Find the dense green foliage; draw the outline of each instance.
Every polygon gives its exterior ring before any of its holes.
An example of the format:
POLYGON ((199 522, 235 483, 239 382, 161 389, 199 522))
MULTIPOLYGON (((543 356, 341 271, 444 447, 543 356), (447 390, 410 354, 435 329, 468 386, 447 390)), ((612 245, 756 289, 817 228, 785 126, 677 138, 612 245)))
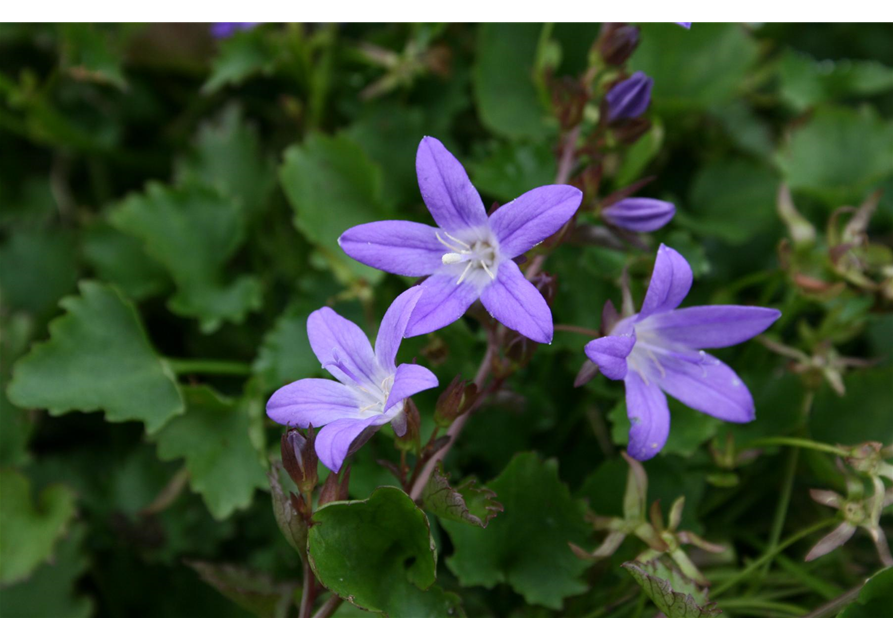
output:
MULTIPOLYGON (((893 85, 893 28, 889 25, 645 25, 626 71, 644 70, 655 81, 647 131, 628 136, 598 128, 600 99, 620 68, 603 65, 593 47, 600 25, 263 25, 215 42, 206 25, 0 25, 0 615, 87 616, 297 615, 302 603, 326 608, 345 597, 336 615, 449 616, 711 616, 892 615, 893 578, 871 536, 893 538, 893 85), (418 449, 386 427, 351 457, 347 496, 331 475, 309 532, 300 529, 309 494, 280 472, 280 428, 263 415, 270 393, 295 379, 324 375, 306 337, 307 314, 326 304, 373 334, 390 302, 413 281, 361 266, 339 250, 337 236, 354 224, 387 219, 430 220, 416 185, 415 150, 423 135, 436 136, 461 159, 488 206, 554 181, 568 132, 579 124, 581 156, 571 180, 586 191, 575 236, 548 254, 555 323, 598 330, 604 302, 621 306, 623 273, 640 303, 660 241, 676 249, 691 263, 696 280, 686 304, 749 304, 776 307, 784 314, 763 338, 716 352, 747 382, 758 414, 752 424, 730 425, 671 401, 672 431, 662 454, 638 467, 621 458, 629 427, 621 384, 600 377, 574 388, 588 336, 557 331, 553 344, 505 350, 494 362, 499 385, 474 414, 423 495, 408 496, 418 449), (651 176, 637 194, 675 202, 674 221, 651 235, 600 233, 599 200, 651 176), (858 529, 849 541, 806 563, 812 545, 846 520, 858 529), (847 496, 838 516, 828 497, 811 499, 811 488, 847 496)), ((436 334, 405 340, 397 362, 416 360, 437 374, 441 388, 417 395, 423 445, 442 422, 434 404, 453 377, 472 378, 487 347, 486 318, 472 312, 436 334)))

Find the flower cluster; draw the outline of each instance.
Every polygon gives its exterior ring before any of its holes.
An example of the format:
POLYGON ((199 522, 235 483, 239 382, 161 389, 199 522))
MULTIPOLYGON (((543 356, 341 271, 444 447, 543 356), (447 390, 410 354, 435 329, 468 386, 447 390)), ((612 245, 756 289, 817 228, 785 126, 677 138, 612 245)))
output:
MULTIPOLYGON (((396 298, 383 318, 374 349, 361 329, 326 306, 308 318, 308 338, 322 366, 338 381, 305 378, 275 391, 267 404, 267 414, 276 422, 290 426, 322 428, 314 442, 320 461, 335 472, 341 469, 344 459, 384 424, 390 423, 399 437, 407 431, 405 401, 412 395, 439 385, 436 376, 421 365, 394 363, 402 339, 436 331, 458 320, 478 300, 496 321, 534 342, 551 343, 554 329, 550 305, 517 264, 525 253, 567 226, 581 205, 583 193, 568 185, 542 185, 489 213, 461 163, 438 140, 426 136, 419 145, 416 166, 421 195, 437 226, 405 221, 378 221, 349 228, 338 240, 345 253, 363 264, 399 275, 425 278, 396 298)), ((717 306, 677 309, 692 285, 692 271, 680 253, 661 245, 650 285, 640 313, 616 321, 605 336, 589 343, 584 351, 608 378, 624 381, 631 424, 629 454, 642 461, 656 455, 667 440, 670 421, 665 392, 701 411, 731 422, 747 422, 754 418, 753 401, 745 385, 731 369, 701 349, 735 345, 763 331, 781 315, 776 310, 754 307, 717 306)), ((614 224, 634 231, 651 231, 663 225, 674 215, 673 205, 643 198, 627 198, 605 208, 603 215, 614 224)), ((611 118, 636 117, 647 108, 650 80, 637 73, 607 94, 611 118)))

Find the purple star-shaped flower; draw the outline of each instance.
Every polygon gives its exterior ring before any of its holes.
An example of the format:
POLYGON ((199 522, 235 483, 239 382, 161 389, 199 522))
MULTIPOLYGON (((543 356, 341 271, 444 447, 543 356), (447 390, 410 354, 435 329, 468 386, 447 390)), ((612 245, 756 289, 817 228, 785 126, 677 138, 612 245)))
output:
POLYGON ((747 306, 715 305, 677 309, 692 285, 692 271, 685 259, 676 250, 660 245, 650 284, 640 312, 619 321, 611 330, 608 336, 591 341, 585 348, 586 354, 606 377, 625 382, 627 411, 631 424, 628 449, 630 455, 639 460, 649 460, 663 448, 669 434, 670 418, 665 393, 697 410, 728 422, 741 423, 752 421, 755 416, 754 403, 748 389, 732 369, 702 349, 731 346, 746 341, 768 328, 781 314, 775 309, 747 306))
POLYGON ((366 439, 358 439, 365 431, 369 436, 380 426, 390 422, 398 436, 402 436, 407 428, 403 401, 410 396, 438 385, 438 379, 428 369, 416 364, 395 364, 395 358, 411 315, 422 293, 418 287, 412 287, 396 298, 383 318, 374 349, 361 329, 326 306, 314 312, 308 317, 307 328, 310 345, 323 367, 339 381, 316 379, 303 379, 284 386, 273 394, 266 406, 267 415, 276 422, 285 425, 324 427, 318 434, 315 441, 317 454, 324 465, 335 472, 339 470, 353 443, 362 444, 366 439))
POLYGON ((479 299, 491 315, 508 327, 537 342, 550 343, 553 335, 552 311, 536 287, 527 280, 513 260, 558 231, 574 214, 582 201, 582 192, 572 186, 556 185, 538 187, 505 204, 489 217, 479 195, 459 161, 436 138, 424 137, 418 148, 416 166, 421 195, 438 227, 407 221, 385 221, 368 223, 351 228, 340 237, 339 244, 348 255, 362 263, 388 272, 411 277, 430 276, 419 285, 422 293, 408 326, 406 337, 433 332, 458 320, 475 300, 479 299))

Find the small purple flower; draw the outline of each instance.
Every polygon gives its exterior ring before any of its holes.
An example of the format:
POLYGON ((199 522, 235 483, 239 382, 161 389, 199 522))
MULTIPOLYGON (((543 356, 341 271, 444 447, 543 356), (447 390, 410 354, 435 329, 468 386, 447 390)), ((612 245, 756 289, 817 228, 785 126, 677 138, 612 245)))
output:
POLYGON ((277 423, 287 425, 323 427, 315 439, 316 452, 323 464, 333 471, 338 472, 346 456, 352 453, 351 446, 368 428, 370 434, 389 421, 399 437, 407 431, 403 400, 415 394, 438 385, 438 379, 428 369, 416 364, 395 364, 395 358, 411 315, 422 293, 420 288, 414 286, 396 298, 383 318, 374 348, 358 326, 326 307, 313 312, 308 319, 307 328, 310 345, 323 367, 339 381, 323 379, 303 379, 282 387, 273 394, 266 406, 267 415, 277 423))
POLYGON ((230 37, 236 32, 250 30, 257 26, 260 23, 254 22, 225 22, 221 23, 212 23, 210 30, 211 34, 214 38, 223 39, 230 37))
POLYGON ((675 206, 671 203, 656 199, 649 198, 631 197, 619 201, 605 208, 602 212, 603 217, 615 226, 635 232, 649 232, 654 231, 662 227, 672 219, 675 213, 675 206))
POLYGON ((692 283, 692 271, 685 259, 676 250, 660 245, 650 283, 640 312, 619 321, 611 330, 608 336, 591 341, 585 348, 586 354, 606 377, 625 382, 627 411, 631 424, 628 449, 630 455, 639 460, 649 460, 663 448, 669 433, 670 417, 665 393, 701 412, 729 422, 740 423, 752 421, 756 415, 753 400, 747 388, 733 370, 702 349, 732 346, 747 340, 767 329, 782 314, 774 309, 745 306, 714 305, 676 309, 688 293, 692 283))
POLYGON ((513 260, 558 231, 574 214, 582 201, 582 191, 570 186, 556 185, 538 187, 505 204, 489 217, 481 199, 458 160, 436 138, 424 137, 419 146, 415 163, 422 196, 438 227, 407 221, 383 221, 364 224, 349 229, 339 239, 339 244, 348 255, 362 263, 388 272, 411 277, 430 276, 418 286, 422 292, 406 332, 407 337, 429 333, 457 321, 478 298, 491 315, 503 324, 535 341, 549 344, 553 334, 552 316, 548 305, 536 287, 527 280, 513 260))
POLYGON ((691 22, 676 22, 674 23, 686 29, 690 29, 692 24, 691 22))
POLYGON ((650 102, 653 80, 639 70, 627 79, 622 81, 611 88, 606 95, 606 99, 608 107, 608 121, 613 122, 620 119, 636 118, 644 113, 648 107, 650 102))

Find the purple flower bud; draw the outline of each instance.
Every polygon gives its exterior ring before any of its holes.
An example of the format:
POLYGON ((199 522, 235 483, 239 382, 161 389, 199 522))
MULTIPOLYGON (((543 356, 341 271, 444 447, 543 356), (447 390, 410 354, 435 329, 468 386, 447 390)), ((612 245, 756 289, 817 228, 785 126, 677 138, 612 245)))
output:
POLYGON ((639 43, 639 28, 628 24, 620 23, 605 23, 602 27, 601 33, 596 45, 601 56, 608 65, 620 66, 629 58, 639 43))
POLYGON ((238 31, 243 31, 250 30, 257 26, 260 23, 252 22, 229 22, 231 23, 224 22, 222 23, 212 23, 210 30, 211 34, 214 38, 221 39, 228 38, 238 31))
POLYGON ((289 475, 302 492, 308 493, 312 491, 318 481, 317 468, 317 455, 314 448, 314 441, 315 432, 311 429, 307 429, 308 439, 296 427, 283 434, 281 438, 281 453, 283 464, 289 475))
POLYGON ((671 203, 656 199, 632 197, 624 199, 602 210, 603 217, 613 225, 635 232, 649 232, 654 231, 662 227, 672 219, 675 213, 675 206, 671 203))
POLYGON ((640 71, 635 73, 629 78, 612 87, 607 94, 606 99, 608 107, 608 121, 613 122, 620 119, 635 118, 643 114, 648 107, 650 102, 653 80, 640 71))

